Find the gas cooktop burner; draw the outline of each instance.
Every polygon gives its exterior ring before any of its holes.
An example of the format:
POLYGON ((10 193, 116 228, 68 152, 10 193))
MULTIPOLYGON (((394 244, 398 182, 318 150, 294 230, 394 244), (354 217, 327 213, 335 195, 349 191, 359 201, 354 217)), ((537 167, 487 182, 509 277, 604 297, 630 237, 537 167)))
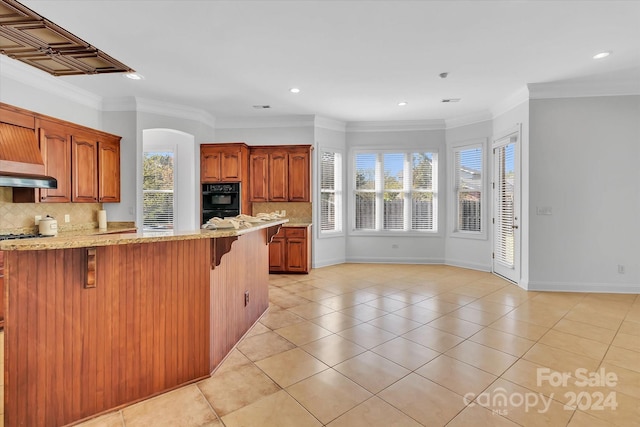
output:
POLYGON ((0 235, 0 240, 5 240, 24 239, 31 238, 50 237, 37 234, 26 234, 22 233, 24 234, 10 234, 0 235))

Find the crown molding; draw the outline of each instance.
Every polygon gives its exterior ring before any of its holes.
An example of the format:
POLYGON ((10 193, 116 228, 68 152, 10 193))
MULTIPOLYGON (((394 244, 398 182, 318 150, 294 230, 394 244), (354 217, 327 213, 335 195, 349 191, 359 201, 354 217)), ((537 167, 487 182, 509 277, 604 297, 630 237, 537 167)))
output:
POLYGON ((447 130, 455 128, 474 124, 492 120, 493 116, 491 112, 487 110, 469 114, 467 115, 445 120, 447 130))
POLYGON ((291 116, 273 116, 256 118, 258 117, 218 117, 216 120, 216 129, 237 129, 242 128, 246 129, 253 128, 275 128, 298 127, 313 127, 315 124, 315 118, 311 115, 293 115, 291 116))
POLYGON ((346 130, 347 123, 337 120, 321 116, 315 116, 314 123, 315 127, 341 132, 345 132, 346 130))
POLYGON ((529 91, 527 87, 521 87, 513 93, 500 101, 490 109, 493 118, 500 116, 509 111, 513 109, 523 103, 529 101, 529 91))
POLYGON ((621 80, 593 81, 551 82, 552 83, 536 83, 528 84, 530 99, 564 98, 581 97, 613 96, 636 95, 640 95, 640 78, 633 79, 632 78, 621 80))
POLYGON ((119 98, 103 98, 102 111, 133 111, 160 115, 182 119, 197 121, 212 127, 216 126, 216 117, 203 110, 191 107, 138 97, 121 97, 119 98))
POLYGON ((97 110, 101 110, 102 99, 101 97, 62 80, 62 77, 55 77, 34 67, 27 65, 3 55, 0 55, 0 74, 3 76, 39 90, 43 91, 91 108, 97 110))
POLYGON ((396 121, 374 121, 352 122, 348 122, 346 126, 346 132, 381 132, 408 131, 443 130, 447 127, 445 121, 440 119, 435 119, 433 120, 418 120, 396 121))

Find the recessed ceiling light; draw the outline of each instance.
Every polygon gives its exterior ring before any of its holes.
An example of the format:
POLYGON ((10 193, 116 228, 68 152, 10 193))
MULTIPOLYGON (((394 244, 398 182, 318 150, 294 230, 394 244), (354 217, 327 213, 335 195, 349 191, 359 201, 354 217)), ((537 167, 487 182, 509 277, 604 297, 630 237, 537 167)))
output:
POLYGON ((398 103, 398 106, 404 106, 408 105, 408 102, 404 101, 402 101, 398 103))
POLYGON ((125 77, 132 80, 143 80, 144 78, 141 74, 135 73, 127 73, 123 75, 125 77))
POLYGON ((292 93, 296 93, 296 94, 300 92, 300 89, 298 88, 292 87, 294 88, 290 88, 289 91, 292 93))
POLYGON ((593 56, 593 59, 602 59, 608 57, 611 53, 611 51, 604 51, 606 52, 601 52, 593 56))

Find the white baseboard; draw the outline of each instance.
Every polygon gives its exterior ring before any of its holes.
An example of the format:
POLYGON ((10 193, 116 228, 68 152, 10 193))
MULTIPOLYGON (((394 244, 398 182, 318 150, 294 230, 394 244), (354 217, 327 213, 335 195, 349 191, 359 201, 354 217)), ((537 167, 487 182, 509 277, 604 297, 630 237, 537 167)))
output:
POLYGON ((346 262, 351 263, 369 263, 392 264, 444 264, 444 259, 428 258, 389 258, 367 257, 348 257, 346 262))
POLYGON ((448 259, 445 262, 446 265, 464 268, 476 270, 486 272, 491 272, 491 265, 487 265, 478 263, 473 263, 464 261, 448 259))
POLYGON ((320 268, 335 265, 343 264, 347 262, 344 258, 336 258, 332 259, 329 259, 317 260, 312 263, 312 268, 320 268))
POLYGON ((640 284, 627 284, 605 283, 566 282, 551 282, 529 281, 527 290, 532 291, 545 291, 568 292, 602 293, 616 293, 635 294, 640 293, 640 284))

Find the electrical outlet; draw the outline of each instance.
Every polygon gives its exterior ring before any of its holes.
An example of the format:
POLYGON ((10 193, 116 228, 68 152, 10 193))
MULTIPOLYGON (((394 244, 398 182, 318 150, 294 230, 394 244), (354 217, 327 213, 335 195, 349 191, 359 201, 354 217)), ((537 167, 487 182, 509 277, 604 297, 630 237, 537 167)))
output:
POLYGON ((247 291, 249 290, 245 291, 244 298, 244 304, 246 307, 249 303, 249 291, 247 291))
POLYGON ((70 221, 70 216, 69 214, 65 214, 64 217, 64 219, 65 223, 69 223, 70 221))
POLYGON ((42 218, 42 216, 40 215, 35 215, 34 220, 35 218, 35 225, 39 225, 39 223, 42 218))
POLYGON ((618 265, 617 267, 619 275, 620 274, 625 274, 625 266, 623 265, 618 265))

